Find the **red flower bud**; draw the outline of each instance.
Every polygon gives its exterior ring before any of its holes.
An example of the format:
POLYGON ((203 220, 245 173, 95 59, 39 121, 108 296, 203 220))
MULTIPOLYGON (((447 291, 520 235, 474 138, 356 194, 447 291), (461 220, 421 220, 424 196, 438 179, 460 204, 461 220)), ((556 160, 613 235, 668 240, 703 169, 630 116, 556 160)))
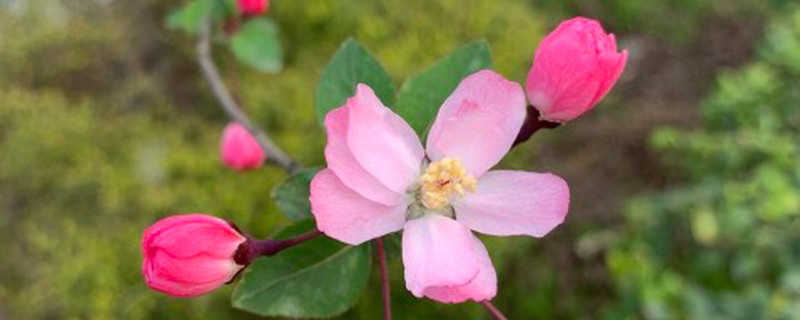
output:
POLYGON ((157 222, 144 231, 141 246, 143 257, 142 273, 148 286, 153 289, 174 296, 185 297, 196 296, 209 293, 232 279, 244 266, 234 262, 234 255, 240 245, 247 239, 226 221, 215 217, 201 214, 186 214, 169 217, 157 222))
POLYGON ((268 10, 269 0, 238 0, 238 6, 240 14, 247 16, 256 16, 264 14, 268 10))
POLYGON ((239 170, 256 169, 262 166, 266 158, 262 149, 254 137, 249 133, 245 127, 237 123, 232 122, 225 127, 220 144, 220 151, 223 164, 235 170, 239 170))
POLYGON ((526 90, 528 101, 541 113, 541 119, 556 122, 564 122, 574 119, 589 110, 606 95, 623 71, 627 58, 627 50, 617 52, 617 44, 613 34, 607 34, 597 21, 579 17, 561 23, 558 28, 543 39, 536 51, 534 61, 526 82, 526 90))

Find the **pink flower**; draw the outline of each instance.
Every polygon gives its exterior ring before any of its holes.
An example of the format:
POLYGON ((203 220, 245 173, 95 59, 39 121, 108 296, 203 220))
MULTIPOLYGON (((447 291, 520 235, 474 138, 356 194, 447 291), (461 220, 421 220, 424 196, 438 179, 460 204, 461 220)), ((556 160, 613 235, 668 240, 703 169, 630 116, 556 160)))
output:
POLYGON ((188 297, 209 293, 232 279, 243 266, 235 263, 233 258, 238 246, 247 239, 224 220, 203 214, 186 214, 168 217, 157 222, 144 231, 141 246, 143 257, 142 272, 148 286, 153 289, 173 296, 188 297))
POLYGON ((598 21, 578 17, 561 23, 556 30, 543 39, 536 51, 534 61, 526 82, 526 91, 529 102, 541 113, 541 119, 556 122, 564 122, 574 119, 590 109, 607 94, 623 71, 627 58, 627 49, 618 54, 616 41, 613 34, 606 34, 598 21))
POLYGON ((471 230, 492 235, 528 235, 541 237, 564 221, 568 209, 569 195, 567 184, 556 175, 503 170, 489 171, 509 151, 526 116, 525 96, 519 84, 509 81, 493 71, 483 70, 466 77, 441 107, 427 139, 427 148, 423 148, 416 134, 402 118, 383 105, 368 86, 359 83, 355 94, 345 105, 329 112, 325 120, 328 139, 325 154, 328 166, 315 176, 311 184, 311 207, 319 230, 332 238, 354 245, 403 229, 402 254, 407 288, 416 296, 448 303, 488 300, 496 294, 496 273, 484 246, 471 230))
POLYGON ((238 0, 238 5, 239 11, 242 15, 251 16, 255 16, 263 14, 268 10, 269 0, 238 0))
POLYGON ((221 139, 220 148, 221 157, 223 164, 235 170, 239 170, 256 169, 262 166, 266 158, 265 154, 260 146, 253 136, 249 133, 245 127, 235 122, 231 122, 225 128, 221 139))

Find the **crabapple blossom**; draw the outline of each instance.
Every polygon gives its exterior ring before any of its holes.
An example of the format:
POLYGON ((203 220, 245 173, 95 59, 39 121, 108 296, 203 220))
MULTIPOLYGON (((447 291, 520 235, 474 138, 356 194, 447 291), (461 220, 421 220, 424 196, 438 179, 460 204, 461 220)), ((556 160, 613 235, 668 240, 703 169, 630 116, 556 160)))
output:
POLYGON ((266 158, 265 153, 255 139, 245 127, 238 123, 231 122, 224 129, 220 144, 220 149, 221 159, 224 165, 235 170, 240 170, 256 169, 262 166, 266 158))
POLYGON ((169 217, 158 221, 144 231, 141 244, 143 259, 142 272, 148 286, 153 289, 173 296, 188 297, 209 293, 232 279, 244 266, 234 262, 234 255, 240 245, 246 241, 246 237, 241 234, 225 220, 202 214, 183 214, 169 217))
POLYGON ((579 17, 564 22, 542 40, 536 51, 532 67, 526 81, 526 90, 528 101, 539 111, 541 120, 562 123, 576 118, 589 110, 606 95, 623 71, 627 60, 627 50, 618 51, 614 34, 606 34, 601 25, 594 20, 579 17))
POLYGON ((324 120, 328 139, 324 155, 329 166, 315 175, 310 188, 311 209, 319 230, 332 238, 353 245, 402 230, 402 255, 406 286, 413 295, 447 303, 490 300, 497 292, 497 276, 485 246, 472 232, 503 236, 514 235, 543 236, 565 220, 569 203, 569 190, 565 181, 553 174, 500 170, 490 171, 510 149, 526 117, 525 97, 521 86, 490 70, 482 70, 465 78, 440 108, 423 147, 415 132, 403 119, 381 103, 369 86, 359 83, 354 94, 344 105, 329 112, 324 120))

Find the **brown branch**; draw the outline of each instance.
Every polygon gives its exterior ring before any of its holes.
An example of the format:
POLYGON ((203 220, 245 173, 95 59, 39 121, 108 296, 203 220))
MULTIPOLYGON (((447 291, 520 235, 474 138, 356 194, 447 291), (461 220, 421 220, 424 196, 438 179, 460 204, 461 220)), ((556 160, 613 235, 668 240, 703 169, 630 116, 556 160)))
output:
POLYGON ((205 78, 210 85, 215 97, 221 106, 231 119, 243 125, 255 138, 267 156, 267 161, 272 163, 281 167, 290 173, 296 172, 299 168, 298 164, 275 144, 266 133, 260 130, 248 117, 234 99, 226 87, 212 58, 211 39, 210 41, 212 23, 209 18, 201 27, 197 47, 197 55, 199 64, 205 78))
POLYGON ((376 249, 376 255, 378 260, 381 282, 381 287, 383 299, 384 311, 384 320, 392 320, 391 304, 390 289, 390 285, 388 277, 388 271, 387 260, 384 247, 383 240, 380 238, 376 238, 374 241, 376 249))

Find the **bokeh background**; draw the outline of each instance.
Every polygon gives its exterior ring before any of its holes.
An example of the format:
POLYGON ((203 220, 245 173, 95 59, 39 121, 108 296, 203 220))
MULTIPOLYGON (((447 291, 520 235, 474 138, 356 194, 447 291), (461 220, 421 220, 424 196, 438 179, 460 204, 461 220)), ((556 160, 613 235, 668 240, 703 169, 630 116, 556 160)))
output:
MULTIPOLYGON (((229 85, 257 123, 267 129, 285 149, 306 165, 323 165, 324 134, 313 118, 313 93, 322 68, 343 40, 353 35, 376 55, 398 83, 468 40, 487 38, 492 46, 496 69, 512 79, 523 81, 538 41, 562 19, 577 15, 599 18, 630 52, 629 66, 615 89, 594 111, 566 126, 536 134, 532 140, 514 149, 501 167, 555 172, 571 183, 573 204, 567 222, 545 238, 485 238, 498 270, 500 291, 495 303, 513 319, 800 319, 800 0, 391 0, 272 0, 268 15, 279 24, 287 57, 285 71, 275 75, 260 74, 238 63, 225 49, 215 53, 229 85)), ((175 213, 204 212, 231 219, 255 235, 266 236, 287 224, 270 199, 270 190, 286 176, 275 168, 241 174, 226 170, 219 162, 216 146, 226 118, 215 102, 195 63, 193 37, 165 27, 165 15, 183 3, 179 0, 0 0, 0 319, 257 319, 230 306, 230 287, 197 299, 176 299, 148 290, 140 277, 140 231, 159 218, 175 213)), ((415 299, 404 289, 399 257, 395 251, 390 256, 396 319, 488 319, 487 313, 477 304, 445 305, 415 299)), ((368 294, 341 319, 377 319, 380 314, 377 275, 373 274, 368 294)))

